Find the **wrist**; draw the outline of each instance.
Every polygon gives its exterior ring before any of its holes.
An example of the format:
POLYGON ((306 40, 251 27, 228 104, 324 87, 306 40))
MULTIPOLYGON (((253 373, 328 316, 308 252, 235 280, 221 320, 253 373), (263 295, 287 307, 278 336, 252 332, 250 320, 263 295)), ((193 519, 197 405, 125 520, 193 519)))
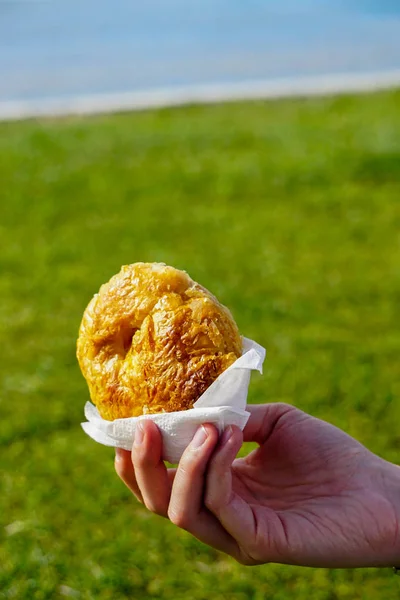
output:
POLYGON ((399 466, 379 458, 377 462, 376 469, 377 476, 380 482, 379 486, 384 502, 381 515, 382 523, 383 558, 385 562, 385 566, 400 568, 400 468, 399 466))

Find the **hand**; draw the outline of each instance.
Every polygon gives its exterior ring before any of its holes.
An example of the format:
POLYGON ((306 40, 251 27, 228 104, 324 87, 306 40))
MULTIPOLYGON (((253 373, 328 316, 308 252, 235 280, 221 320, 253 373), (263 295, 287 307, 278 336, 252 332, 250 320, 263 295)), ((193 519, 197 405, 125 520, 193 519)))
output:
POLYGON ((168 518, 176 525, 188 531, 201 541, 232 556, 241 563, 251 565, 272 562, 307 566, 334 567, 391 566, 400 562, 399 516, 400 494, 400 469, 374 455, 353 438, 331 425, 285 404, 249 405, 251 416, 243 434, 237 427, 227 428, 219 440, 217 431, 211 424, 201 427, 182 457, 177 469, 167 469, 161 459, 162 449, 161 434, 154 423, 144 420, 137 432, 132 453, 119 450, 115 464, 117 473, 135 495, 150 511, 168 518), (244 458, 235 458, 244 440, 257 442, 260 446, 244 458))

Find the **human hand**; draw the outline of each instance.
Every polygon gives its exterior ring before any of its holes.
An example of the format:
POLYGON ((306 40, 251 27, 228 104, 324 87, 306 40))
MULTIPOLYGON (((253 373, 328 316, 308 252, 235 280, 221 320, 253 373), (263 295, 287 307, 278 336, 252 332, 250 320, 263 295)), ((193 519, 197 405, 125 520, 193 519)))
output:
POLYGON ((201 541, 232 556, 241 563, 251 565, 271 562, 320 567, 349 567, 388 566, 400 563, 399 521, 400 517, 400 468, 379 458, 342 431, 295 408, 284 404, 248 405, 251 416, 243 433, 236 427, 228 428, 219 440, 217 430, 211 425, 201 426, 182 457, 177 469, 167 469, 162 460, 162 436, 154 423, 144 419, 137 431, 132 454, 119 449, 115 465, 117 473, 135 495, 150 511, 168 518, 176 525, 188 531, 201 541), (245 458, 235 459, 243 441, 256 441, 260 446, 245 458))

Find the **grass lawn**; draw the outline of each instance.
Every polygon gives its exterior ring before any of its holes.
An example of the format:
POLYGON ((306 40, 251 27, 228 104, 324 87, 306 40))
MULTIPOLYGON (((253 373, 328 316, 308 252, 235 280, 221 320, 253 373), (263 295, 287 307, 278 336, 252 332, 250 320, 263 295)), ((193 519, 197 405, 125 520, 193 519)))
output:
POLYGON ((88 392, 75 360, 75 342, 81 315, 92 294, 123 264, 138 261, 162 261, 186 270, 230 307, 243 333, 264 345, 269 352, 264 376, 254 376, 250 391, 250 402, 285 401, 339 425, 385 458, 398 462, 400 435, 400 92, 359 97, 224 105, 88 118, 0 124, 0 343, 0 599, 26 600, 69 598, 104 600, 156 598, 170 600, 310 600, 378 600, 400 596, 400 581, 388 570, 331 571, 272 566, 245 568, 209 549, 137 504, 113 473, 113 449, 102 447, 85 436, 79 426, 88 392))

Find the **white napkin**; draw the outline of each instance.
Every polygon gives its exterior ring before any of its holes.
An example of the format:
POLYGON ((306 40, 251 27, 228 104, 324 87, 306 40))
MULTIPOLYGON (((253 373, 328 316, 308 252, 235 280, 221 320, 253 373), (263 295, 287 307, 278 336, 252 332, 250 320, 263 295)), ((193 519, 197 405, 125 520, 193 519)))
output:
POLYGON ((251 370, 257 370, 262 374, 262 367, 265 357, 265 349, 252 340, 243 338, 243 355, 221 374, 195 403, 193 409, 178 412, 143 415, 139 417, 126 418, 109 421, 102 419, 98 411, 93 404, 87 402, 85 406, 85 416, 89 422, 82 423, 82 427, 89 436, 101 444, 131 450, 133 443, 136 425, 140 420, 149 419, 156 423, 162 434, 163 442, 163 459, 173 463, 177 463, 200 425, 206 423, 214 424, 218 429, 220 433, 229 425, 237 425, 242 431, 249 417, 249 413, 245 411, 251 370))

